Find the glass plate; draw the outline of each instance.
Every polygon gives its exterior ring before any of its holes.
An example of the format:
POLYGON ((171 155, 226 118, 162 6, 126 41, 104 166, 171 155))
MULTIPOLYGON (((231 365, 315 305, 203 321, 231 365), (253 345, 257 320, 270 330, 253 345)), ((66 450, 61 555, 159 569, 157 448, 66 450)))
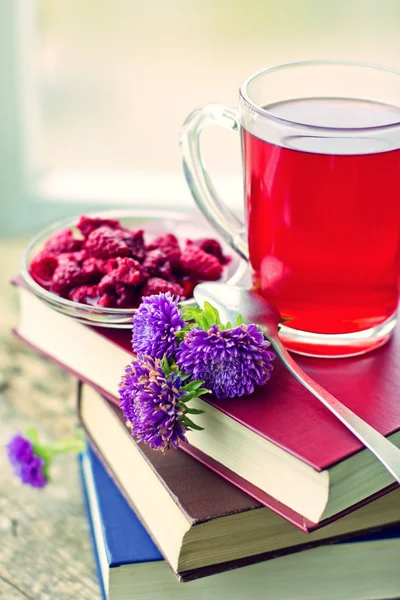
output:
MULTIPOLYGON (((237 285, 245 278, 247 270, 247 264, 236 255, 232 251, 210 227, 201 215, 164 210, 128 209, 130 210, 114 210, 90 214, 86 216, 120 220, 123 226, 144 229, 147 243, 156 237, 164 233, 173 233, 182 244, 188 238, 197 239, 205 237, 213 237, 221 243, 224 253, 232 256, 232 260, 224 269, 222 280, 232 285, 237 285)), ((60 221, 43 230, 34 238, 30 242, 25 249, 22 258, 21 275, 28 289, 51 308, 75 319, 86 325, 123 329, 132 327, 132 318, 136 311, 133 307, 128 309, 98 307, 81 304, 60 297, 41 287, 29 274, 29 265, 34 256, 41 251, 46 241, 58 230, 70 228, 74 229, 79 217, 74 217, 60 221)), ((194 299, 182 301, 182 306, 195 305, 194 299)))

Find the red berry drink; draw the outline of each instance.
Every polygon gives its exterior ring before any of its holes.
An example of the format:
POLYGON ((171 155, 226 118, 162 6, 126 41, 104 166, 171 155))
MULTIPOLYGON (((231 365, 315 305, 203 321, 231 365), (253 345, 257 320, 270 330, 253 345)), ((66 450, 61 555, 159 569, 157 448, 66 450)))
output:
POLYGON ((349 128, 383 127, 400 122, 400 110, 392 106, 359 100, 316 98, 282 102, 265 107, 271 115, 293 122, 335 129, 335 137, 292 136, 270 143, 266 135, 256 136, 243 129, 242 138, 245 178, 245 190, 250 257, 256 285, 267 298, 276 304, 284 318, 290 319, 290 328, 322 334, 342 334, 358 332, 378 326, 395 314, 398 302, 398 281, 400 258, 400 148, 391 138, 345 136, 349 128))

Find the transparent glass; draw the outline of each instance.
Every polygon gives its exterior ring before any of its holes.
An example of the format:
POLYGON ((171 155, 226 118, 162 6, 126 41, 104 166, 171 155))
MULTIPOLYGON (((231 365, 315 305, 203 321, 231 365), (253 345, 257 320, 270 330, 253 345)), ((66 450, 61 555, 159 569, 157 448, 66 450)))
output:
MULTIPOLYGON (((82 323, 87 325, 123 329, 130 329, 132 325, 132 319, 137 309, 131 308, 120 309, 85 305, 61 297, 41 287, 31 276, 29 272, 29 266, 33 258, 42 250, 45 243, 56 231, 72 228, 73 230, 80 217, 75 217, 58 222, 47 228, 30 241, 23 253, 21 267, 21 276, 28 289, 51 308, 76 319, 82 323)), ((154 238, 165 233, 172 232, 183 242, 188 238, 210 237, 210 229, 199 215, 165 210, 149 210, 133 209, 131 210, 116 210, 92 214, 88 216, 98 216, 109 219, 118 219, 123 226, 134 228, 143 228, 146 233, 146 238, 149 242, 154 238)), ((231 261, 224 270, 223 279, 228 283, 237 284, 245 277, 248 270, 245 262, 233 256, 231 261)), ((182 306, 196 304, 192 298, 181 302, 182 306)), ((221 239, 224 251, 229 254, 229 249, 221 239)))
POLYGON ((322 356, 346 356, 364 353, 386 342, 395 325, 399 294, 398 282, 400 261, 400 205, 397 191, 400 178, 400 73, 389 69, 345 62, 309 61, 266 69, 248 78, 240 87, 239 109, 215 103, 192 112, 183 126, 181 145, 185 175, 196 202, 210 222, 240 256, 251 262, 253 276, 253 286, 278 308, 286 323, 279 335, 288 348, 299 353, 322 356), (209 125, 218 125, 241 133, 246 223, 240 222, 217 195, 205 167, 200 145, 200 134, 209 125))

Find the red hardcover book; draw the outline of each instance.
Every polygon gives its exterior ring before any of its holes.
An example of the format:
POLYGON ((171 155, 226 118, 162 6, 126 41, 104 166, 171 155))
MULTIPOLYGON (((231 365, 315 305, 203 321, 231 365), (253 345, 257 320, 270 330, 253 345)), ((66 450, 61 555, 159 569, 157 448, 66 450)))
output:
MULTIPOLYGON (((203 432, 189 432, 189 445, 183 445, 185 450, 256 499, 304 530, 310 531, 397 487, 393 479, 374 456, 321 404, 290 375, 277 359, 271 381, 249 398, 219 401, 213 399, 195 401, 197 407, 205 409, 204 414, 195 417, 204 428, 203 432)), ((112 401, 117 402, 117 388, 124 368, 131 359, 130 331, 88 327, 52 310, 24 288, 20 288, 21 316, 18 333, 23 339, 98 389, 112 401)), ((298 356, 297 360, 306 372, 335 395, 352 410, 400 446, 400 328, 389 343, 365 356, 348 359, 316 359, 298 356)))

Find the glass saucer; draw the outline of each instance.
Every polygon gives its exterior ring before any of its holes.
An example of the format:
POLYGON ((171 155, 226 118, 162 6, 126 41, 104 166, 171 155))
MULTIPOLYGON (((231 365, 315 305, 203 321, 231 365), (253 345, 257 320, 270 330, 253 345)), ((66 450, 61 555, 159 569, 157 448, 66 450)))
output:
MULTIPOLYGON (((123 226, 144 229, 147 243, 156 237, 164 233, 173 233, 182 244, 187 238, 196 239, 207 237, 215 238, 220 242, 224 252, 232 257, 231 261, 224 269, 222 280, 232 285, 238 285, 246 275, 248 267, 246 263, 238 257, 208 225, 204 218, 197 213, 185 213, 167 210, 156 210, 131 209, 127 210, 113 210, 90 214, 86 216, 120 220, 123 226)), ((76 217, 60 221, 45 229, 32 239, 23 252, 21 270, 21 276, 27 288, 36 296, 54 310, 69 316, 87 325, 112 328, 129 329, 132 325, 132 318, 137 309, 109 308, 85 305, 58 296, 42 287, 34 281, 29 272, 29 266, 34 256, 41 251, 46 241, 57 231, 63 229, 74 229, 80 217, 76 217)), ((182 306, 195 305, 194 299, 181 301, 182 306)))

